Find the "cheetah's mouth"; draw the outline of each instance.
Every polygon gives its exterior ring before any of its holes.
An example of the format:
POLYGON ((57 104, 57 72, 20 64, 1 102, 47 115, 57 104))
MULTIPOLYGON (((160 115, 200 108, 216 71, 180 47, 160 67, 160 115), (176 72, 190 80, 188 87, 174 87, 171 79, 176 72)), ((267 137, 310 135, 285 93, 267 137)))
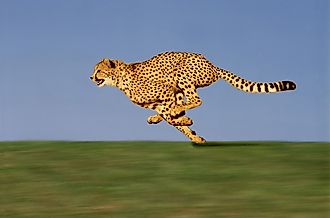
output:
POLYGON ((98 79, 94 82, 96 82, 97 86, 102 86, 105 81, 104 79, 98 79))

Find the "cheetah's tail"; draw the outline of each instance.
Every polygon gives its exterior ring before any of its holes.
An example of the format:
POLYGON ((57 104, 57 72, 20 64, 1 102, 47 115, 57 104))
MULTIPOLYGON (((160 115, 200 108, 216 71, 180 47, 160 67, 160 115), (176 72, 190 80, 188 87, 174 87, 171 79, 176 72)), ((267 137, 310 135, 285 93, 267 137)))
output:
POLYGON ((251 93, 268 93, 279 92, 283 91, 294 90, 296 89, 296 85, 294 82, 290 81, 286 81, 270 82, 266 83, 260 82, 254 82, 246 80, 226 70, 219 68, 218 69, 218 74, 221 79, 223 79, 229 83, 233 86, 240 90, 251 93))

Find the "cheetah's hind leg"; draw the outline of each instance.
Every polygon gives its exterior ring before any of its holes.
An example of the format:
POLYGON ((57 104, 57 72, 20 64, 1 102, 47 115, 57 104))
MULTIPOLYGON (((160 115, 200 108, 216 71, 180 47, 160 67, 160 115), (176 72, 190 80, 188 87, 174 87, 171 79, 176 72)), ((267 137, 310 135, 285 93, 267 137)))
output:
POLYGON ((186 100, 185 104, 183 101, 182 103, 177 105, 172 108, 171 113, 172 116, 175 116, 179 114, 183 111, 189 110, 197 107, 201 105, 202 104, 202 100, 200 99, 196 90, 195 86, 192 85, 186 86, 179 84, 179 86, 183 91, 185 98, 186 96, 186 100))

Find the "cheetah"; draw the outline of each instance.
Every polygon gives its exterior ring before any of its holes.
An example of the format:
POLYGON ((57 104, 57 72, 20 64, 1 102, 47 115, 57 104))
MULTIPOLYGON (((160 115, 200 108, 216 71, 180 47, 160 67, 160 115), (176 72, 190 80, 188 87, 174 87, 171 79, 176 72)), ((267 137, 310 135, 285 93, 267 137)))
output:
POLYGON ((103 59, 95 65, 93 74, 89 77, 98 87, 102 87, 106 85, 116 87, 123 91, 133 103, 143 108, 147 108, 156 112, 156 114, 148 117, 146 121, 150 124, 156 124, 164 120, 168 123, 176 128, 189 138, 193 143, 204 143, 205 139, 198 135, 190 127, 193 123, 192 119, 186 116, 186 111, 200 106, 202 102, 196 90, 200 88, 208 86, 221 79, 225 80, 234 87, 245 92, 254 93, 272 93, 296 89, 296 84, 291 81, 282 81, 265 83, 249 81, 238 76, 229 71, 216 66, 200 54, 185 52, 167 52, 159 54, 144 62, 132 63, 126 63, 119 60, 103 59))

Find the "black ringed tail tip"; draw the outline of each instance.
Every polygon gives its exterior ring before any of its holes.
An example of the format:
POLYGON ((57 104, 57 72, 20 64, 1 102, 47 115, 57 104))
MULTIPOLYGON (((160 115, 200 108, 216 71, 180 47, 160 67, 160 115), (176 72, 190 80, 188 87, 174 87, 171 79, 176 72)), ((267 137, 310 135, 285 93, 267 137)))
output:
POLYGON ((282 81, 281 91, 282 89, 282 91, 291 90, 295 90, 296 88, 296 84, 294 82, 290 81, 282 81))

